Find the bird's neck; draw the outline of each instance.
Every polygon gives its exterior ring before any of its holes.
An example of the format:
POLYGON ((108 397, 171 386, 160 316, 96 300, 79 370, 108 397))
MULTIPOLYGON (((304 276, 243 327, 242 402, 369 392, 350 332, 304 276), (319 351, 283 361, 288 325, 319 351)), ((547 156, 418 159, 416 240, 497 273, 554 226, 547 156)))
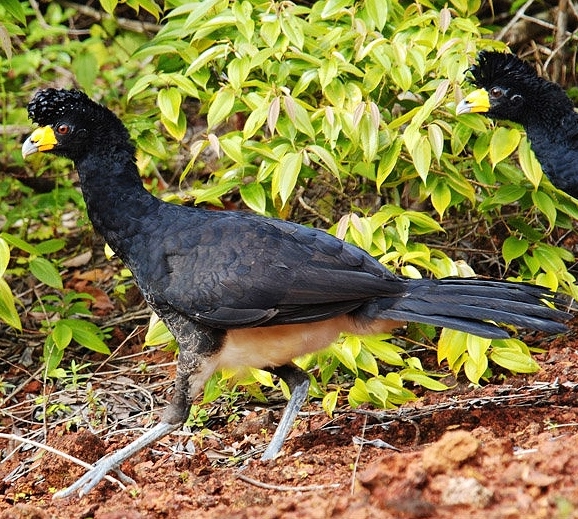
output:
POLYGON ((118 150, 108 153, 88 154, 85 159, 75 162, 79 174, 81 187, 87 207, 88 215, 96 231, 101 234, 114 251, 124 259, 127 255, 131 240, 134 236, 138 235, 162 202, 153 196, 144 188, 131 150, 118 150))

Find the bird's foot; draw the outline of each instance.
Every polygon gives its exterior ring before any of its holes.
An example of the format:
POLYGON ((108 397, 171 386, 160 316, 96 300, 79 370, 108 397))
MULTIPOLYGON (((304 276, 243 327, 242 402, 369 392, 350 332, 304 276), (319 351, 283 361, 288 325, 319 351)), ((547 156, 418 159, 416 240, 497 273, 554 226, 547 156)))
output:
POLYGON ((57 499, 69 497, 77 493, 79 497, 85 495, 107 476, 108 472, 114 471, 123 483, 131 484, 135 483, 132 479, 121 472, 119 468, 122 463, 143 448, 180 427, 180 424, 170 424, 166 422, 161 422, 125 447, 113 453, 102 458, 85 474, 70 486, 53 494, 53 499, 57 499))

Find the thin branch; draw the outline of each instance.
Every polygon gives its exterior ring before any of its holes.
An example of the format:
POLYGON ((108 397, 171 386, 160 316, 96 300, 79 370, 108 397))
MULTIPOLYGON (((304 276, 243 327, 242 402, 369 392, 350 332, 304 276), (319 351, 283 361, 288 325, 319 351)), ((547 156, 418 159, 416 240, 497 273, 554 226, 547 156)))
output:
MULTIPOLYGON (((21 443, 25 443, 46 451, 49 452, 89 470, 95 467, 91 464, 86 462, 57 449, 41 443, 12 434, 0 433, 0 438, 21 443)), ((126 490, 126 487, 123 483, 109 475, 104 476, 108 481, 118 485, 122 490, 126 490)))
POLYGON ((323 485, 295 486, 297 487, 282 485, 275 485, 264 483, 239 473, 237 474, 237 478, 247 483, 260 488, 282 492, 304 492, 315 491, 338 488, 342 485, 339 484, 323 485))

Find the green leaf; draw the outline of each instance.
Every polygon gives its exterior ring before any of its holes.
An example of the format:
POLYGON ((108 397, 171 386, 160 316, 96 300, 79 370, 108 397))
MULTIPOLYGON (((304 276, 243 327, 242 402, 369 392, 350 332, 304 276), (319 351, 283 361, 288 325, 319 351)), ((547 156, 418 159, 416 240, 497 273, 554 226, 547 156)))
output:
POLYGON ((450 369, 455 372, 459 369, 460 361, 460 357, 465 353, 467 346, 467 342, 466 340, 467 334, 463 332, 446 328, 443 328, 438 341, 437 353, 438 361, 441 364, 443 360, 447 360, 450 369))
POLYGON ((180 141, 183 139, 186 133, 187 126, 187 122, 186 117, 182 110, 178 112, 178 118, 176 123, 169 119, 163 114, 161 114, 161 121, 169 133, 175 140, 180 141))
POLYGON ((451 201, 451 191, 445 182, 438 182, 433 191, 431 197, 432 204, 440 216, 440 219, 443 218, 444 212, 448 207, 451 201))
POLYGON ((21 331, 22 327, 20 319, 15 306, 15 299, 8 285, 4 279, 0 277, 0 319, 10 326, 21 331))
POLYGON ((375 376, 379 375, 379 369, 375 357, 368 351, 362 348, 356 358, 356 363, 358 368, 362 370, 375 376))
POLYGON ((355 408, 365 403, 371 402, 372 399, 367 389, 366 384, 362 379, 356 378, 354 385, 350 390, 348 396, 348 401, 351 407, 355 408))
POLYGON ((490 359, 497 364, 516 373, 533 373, 539 371, 540 366, 525 349, 520 345, 520 341, 513 339, 509 339, 501 341, 495 341, 506 345, 498 347, 493 347, 490 355, 490 359))
POLYGON ((513 153, 517 148, 521 137, 520 132, 516 129, 510 129, 503 127, 499 127, 493 134, 490 141, 489 153, 491 162, 494 167, 500 162, 513 153))
POLYGON ((356 374, 358 373, 356 358, 361 349, 359 338, 352 336, 347 336, 342 343, 336 343, 331 346, 330 350, 346 368, 356 374))
POLYGON ((403 380, 411 381, 424 387, 430 390, 437 391, 445 391, 449 388, 446 385, 432 378, 422 371, 414 369, 405 369, 400 374, 403 380))
POLYGON ((502 248, 502 255, 505 261, 509 263, 514 259, 521 257, 528 249, 529 243, 527 239, 510 236, 504 242, 502 248))
POLYGON ((339 70, 338 65, 336 58, 330 58, 322 61, 321 65, 317 71, 321 87, 324 89, 329 85, 338 74, 339 70))
POLYGON ((221 89, 216 95, 209 108, 207 117, 208 127, 209 130, 213 128, 228 117, 231 113, 235 102, 235 95, 233 91, 229 89, 221 89))
POLYGON ((26 15, 24 10, 22 6, 18 0, 3 0, 2 4, 6 11, 16 19, 21 25, 26 25, 26 15))
POLYGON ((161 114, 174 124, 178 124, 182 99, 180 91, 176 88, 169 88, 161 89, 158 94, 157 101, 161 114))
POLYGON ((289 118, 298 130, 305 134, 313 140, 315 140, 316 135, 310 120, 308 113, 302 105, 289 96, 285 96, 284 101, 286 112, 289 118))
POLYGON ((240 194, 245 204, 254 211, 260 214, 264 214, 266 210, 266 204, 267 202, 265 190, 261 184, 256 182, 254 182, 240 186, 240 194))
POLYGON ((163 321, 160 320, 156 314, 152 314, 150 319, 149 324, 145 338, 145 346, 154 346, 163 345, 171 342, 174 338, 167 328, 163 321))
POLYGON ((367 10, 368 15, 375 24, 377 30, 381 31, 385 25, 388 15, 388 1, 384 0, 365 0, 365 6, 367 10))
POLYGON ((66 245, 66 240, 60 239, 49 239, 37 244, 36 249, 40 255, 51 254, 59 251, 63 249, 66 245))
POLYGON ((326 149, 320 146, 312 144, 307 147, 307 150, 313 153, 318 156, 320 160, 323 164, 336 178, 340 178, 338 164, 332 153, 326 149))
POLYGON ((166 151, 163 142, 156 133, 149 130, 145 130, 138 135, 136 141, 138 146, 146 153, 150 155, 155 157, 162 158, 166 155, 166 151))
POLYGON ((244 56, 241 58, 234 58, 229 64, 227 69, 228 73, 227 76, 230 83, 235 90, 240 90, 246 80, 251 69, 251 58, 248 56, 244 56))
POLYGON ((16 236, 6 233, 2 233, 0 236, 9 244, 16 247, 21 250, 31 255, 41 255, 37 248, 16 236))
POLYGON ((52 337, 56 346, 61 350, 67 347, 72 339, 73 336, 71 328, 64 322, 61 320, 56 323, 52 331, 52 337))
POLYGON ((360 218, 357 214, 353 213, 350 217, 350 225, 349 229, 352 239, 357 245, 366 250, 370 250, 373 240, 373 229, 370 220, 367 218, 360 218))
POLYGON ((535 189, 537 189, 543 176, 543 172, 540 164, 536 158, 534 153, 527 138, 523 138, 520 142, 518 150, 519 154, 518 156, 521 168, 527 179, 531 182, 535 189))
POLYGON ((382 408, 386 408, 389 395, 388 387, 383 381, 380 377, 372 377, 365 382, 365 387, 371 398, 371 401, 382 408))
POLYGON ((291 14, 286 10, 282 12, 282 13, 279 19, 281 31, 285 34, 293 45, 299 49, 303 49, 305 38, 301 22, 299 18, 291 14))
POLYGON ((417 172, 424 183, 426 183, 431 162, 431 146, 428 139, 425 135, 421 135, 416 145, 410 152, 412 156, 413 162, 417 172))
POLYGON ((92 52, 82 52, 73 59, 72 68, 75 74, 77 80, 81 87, 90 93, 93 89, 95 81, 99 74, 99 70, 98 61, 92 52))
POLYGON ((402 138, 396 138, 386 152, 382 154, 377 170, 376 186, 378 191, 380 190, 382 185, 387 179, 397 164, 400 154, 403 142, 402 138))
POLYGON ((245 122, 243 130, 243 138, 247 140, 253 137, 257 131, 261 129, 265 123, 269 114, 269 108, 264 102, 261 106, 256 109, 251 111, 245 122))
POLYGON ((284 206, 291 195, 296 184, 301 170, 303 157, 302 153, 291 152, 284 155, 281 159, 273 174, 272 189, 272 193, 274 197, 278 194, 280 196, 282 205, 284 206))
POLYGON ((29 263, 30 272, 40 281, 51 287, 61 289, 63 288, 62 280, 58 271, 51 262, 43 258, 32 258, 29 263))
POLYGON ((375 356, 380 360, 388 364, 396 366, 405 366, 405 363, 399 352, 403 351, 401 348, 390 343, 385 340, 381 340, 377 337, 366 336, 362 338, 362 345, 366 348, 375 356))
POLYGON ((338 14, 344 9, 348 8, 351 4, 349 0, 330 0, 323 3, 323 9, 321 13, 321 18, 326 19, 331 18, 338 14))
POLYGON ((538 209, 545 215, 548 220, 550 227, 554 227, 556 223, 557 213, 556 205, 552 199, 547 193, 540 191, 533 191, 531 194, 533 202, 538 209))
POLYGON ((443 132, 441 128, 438 124, 433 123, 428 125, 428 138, 435 158, 439 161, 443 152, 444 145, 444 141, 443 132))
POLYGON ((71 329, 73 339, 79 344, 95 352, 105 354, 110 354, 110 350, 100 337, 101 333, 100 329, 94 324, 87 321, 68 319, 64 319, 60 321, 71 329))
POLYGON ((108 13, 112 15, 118 3, 118 0, 100 0, 101 7, 108 13))
POLYGON ((359 134, 361 146, 364 156, 364 160, 367 162, 372 162, 375 158, 377 154, 379 136, 378 133, 378 128, 375 124, 370 114, 364 113, 361 119, 359 127, 359 134))
POLYGON ((0 237, 0 276, 2 276, 6 270, 10 260, 10 251, 9 247, 7 243, 4 239, 0 237))
POLYGON ((329 417, 331 417, 337 405, 339 393, 338 391, 332 391, 327 393, 324 397, 322 401, 322 406, 323 410, 327 413, 329 417))
POLYGON ((491 343, 491 339, 479 337, 468 333, 466 338, 467 350, 468 355, 464 363, 464 371, 469 380, 477 384, 486 371, 488 367, 488 358, 486 354, 491 343))

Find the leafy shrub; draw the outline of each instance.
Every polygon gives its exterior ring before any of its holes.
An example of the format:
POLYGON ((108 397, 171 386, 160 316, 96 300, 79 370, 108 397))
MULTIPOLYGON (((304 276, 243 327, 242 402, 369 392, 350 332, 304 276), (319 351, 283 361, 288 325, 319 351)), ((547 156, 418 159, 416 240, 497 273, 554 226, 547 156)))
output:
MULTIPOLYGON (((26 34, 27 55, 18 57, 21 69, 9 91, 29 90, 39 83, 32 71, 39 65, 42 82, 55 78, 57 67, 66 64, 79 84, 121 114, 125 111, 138 115, 124 118, 138 146, 138 162, 147 175, 157 166, 178 173, 183 197, 221 206, 224 196, 237 196, 248 208, 264 215, 299 218, 298 206, 305 206, 317 221, 330 222, 329 231, 362 247, 391 268, 407 276, 471 275, 475 272, 459 255, 476 259, 475 248, 495 248, 493 274, 538 283, 576 295, 575 281, 565 264, 574 260, 558 241, 558 229, 569 229, 578 212, 574 201, 546 183, 520 129, 502 124, 496 128, 479 115, 453 117, 468 66, 478 49, 489 47, 504 49, 504 45, 487 40, 474 15, 481 5, 477 0, 442 3, 376 0, 352 3, 338 0, 308 4, 246 0, 165 1, 164 10, 153 0, 128 0, 126 5, 164 20, 151 40, 120 27, 114 16, 92 26, 86 40, 67 40, 64 24, 70 12, 51 2, 45 15, 53 30, 43 35, 33 19, 25 29, 0 19, 10 34, 26 34), (182 165, 173 159, 180 144, 185 145, 191 159, 182 165), (193 123, 200 117, 206 121, 206 131, 195 133, 193 123), (319 186, 326 186, 324 195, 315 197, 319 186), (214 157, 209 166, 204 159, 209 153, 214 157)), ((436 390, 444 386, 424 371, 418 358, 386 336, 365 338, 343 337, 328 350, 297 360, 305 369, 316 368, 323 386, 336 377, 337 367, 356 378, 352 389, 326 391, 314 380, 312 393, 324 399, 324 406, 330 413, 345 392, 352 406, 367 402, 387 408, 413 398, 406 385, 417 383, 436 390), (375 358, 399 370, 385 375, 375 358)), ((462 370, 473 383, 490 375, 488 359, 517 373, 537 369, 527 347, 517 340, 487 341, 443 330, 437 355, 456 372, 462 370)), ((430 327, 408 327, 409 339, 429 342, 436 334, 430 327)), ((161 324, 150 328, 148 344, 166 340, 161 324)), ((272 384, 266 374, 254 372, 242 381, 272 384)), ((207 400, 220 393, 218 381, 206 385, 207 400)), ((101 0, 102 8, 114 15, 118 1, 101 0)), ((20 22, 12 0, 4 11, 20 22)))

